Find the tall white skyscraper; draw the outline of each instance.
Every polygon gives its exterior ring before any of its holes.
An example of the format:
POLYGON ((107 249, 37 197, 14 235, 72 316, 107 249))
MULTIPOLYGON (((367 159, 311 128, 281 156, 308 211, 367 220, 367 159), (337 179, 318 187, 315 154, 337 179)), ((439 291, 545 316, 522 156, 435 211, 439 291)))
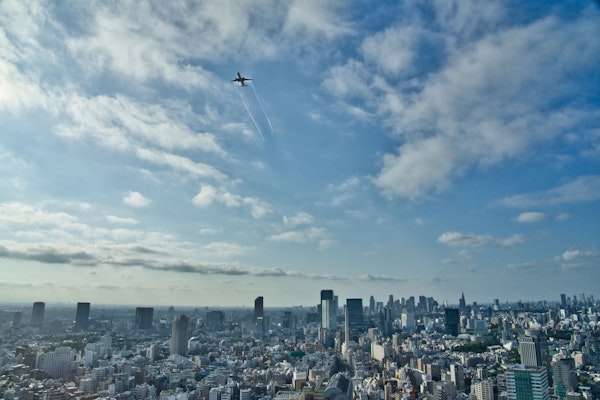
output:
POLYGON ((337 325, 337 303, 333 300, 321 300, 322 310, 322 327, 328 329, 336 329, 337 325))
POLYGON ((189 318, 183 314, 177 316, 173 319, 172 326, 172 334, 170 348, 170 354, 173 355, 178 354, 182 356, 187 356, 188 348, 188 334, 189 318))

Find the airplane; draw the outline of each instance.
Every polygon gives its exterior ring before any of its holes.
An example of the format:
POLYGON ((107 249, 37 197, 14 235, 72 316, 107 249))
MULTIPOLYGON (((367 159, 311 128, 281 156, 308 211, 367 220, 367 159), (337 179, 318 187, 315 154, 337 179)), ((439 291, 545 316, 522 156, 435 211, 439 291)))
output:
POLYGON ((245 81, 249 81, 253 79, 249 78, 242 77, 240 73, 238 71, 237 73, 237 77, 230 82, 238 82, 242 85, 240 86, 246 86, 245 81))

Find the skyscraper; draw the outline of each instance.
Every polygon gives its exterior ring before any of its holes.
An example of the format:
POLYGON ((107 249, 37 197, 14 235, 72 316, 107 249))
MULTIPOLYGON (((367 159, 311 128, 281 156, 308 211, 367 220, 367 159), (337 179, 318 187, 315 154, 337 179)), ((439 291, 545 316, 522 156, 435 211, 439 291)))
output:
POLYGON ((549 400, 550 398, 547 371, 545 367, 533 367, 521 365, 507 366, 506 373, 506 390, 508 400, 549 400))
POLYGON ((33 305, 32 313, 31 322, 32 325, 40 327, 43 325, 44 319, 45 303, 43 302, 35 302, 33 305))
POLYGON ((347 317, 347 325, 349 329, 350 339, 354 341, 354 338, 358 337, 360 333, 364 332, 365 327, 363 309, 362 298, 353 298, 351 299, 347 299, 346 303, 347 317))
POLYGON ((321 301, 322 309, 322 319, 321 323, 322 327, 328 329, 333 330, 337 328, 337 318, 336 305, 333 299, 331 300, 325 299, 321 301))
POLYGON ((84 330, 88 328, 89 323, 90 307, 90 303, 80 302, 77 305, 76 313, 75 328, 77 330, 84 330))
POLYGON ((170 354, 173 355, 177 354, 182 356, 186 356, 188 351, 188 332, 189 318, 183 314, 175 317, 172 322, 172 334, 170 346, 170 354))
POLYGON ((565 294, 560 294, 561 303, 561 307, 564 308, 568 307, 567 306, 567 299, 565 294))
POLYGON ((254 304, 254 313, 253 322, 256 323, 257 319, 260 317, 264 317, 264 309, 263 298, 264 297, 260 296, 255 299, 254 304))
POLYGON ((523 335, 519 337, 519 351, 521 359, 521 363, 526 366, 532 366, 536 367, 543 366, 548 369, 550 365, 550 357, 546 335, 539 330, 533 329, 526 329, 523 335))
POLYGON ((454 336, 458 336, 459 332, 459 325, 460 319, 459 314, 459 310, 454 308, 445 308, 445 333, 454 336))
POLYGON ((136 307, 136 325, 137 329, 146 330, 152 329, 153 321, 153 307, 136 307))

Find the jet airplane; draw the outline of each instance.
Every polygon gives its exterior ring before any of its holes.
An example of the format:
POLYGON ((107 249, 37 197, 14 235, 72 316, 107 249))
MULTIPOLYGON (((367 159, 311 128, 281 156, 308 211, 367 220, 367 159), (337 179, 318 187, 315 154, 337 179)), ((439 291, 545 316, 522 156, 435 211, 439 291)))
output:
POLYGON ((240 86, 246 86, 245 81, 249 81, 253 79, 250 78, 242 77, 240 73, 238 71, 237 73, 237 77, 230 82, 238 82, 242 85, 240 86))

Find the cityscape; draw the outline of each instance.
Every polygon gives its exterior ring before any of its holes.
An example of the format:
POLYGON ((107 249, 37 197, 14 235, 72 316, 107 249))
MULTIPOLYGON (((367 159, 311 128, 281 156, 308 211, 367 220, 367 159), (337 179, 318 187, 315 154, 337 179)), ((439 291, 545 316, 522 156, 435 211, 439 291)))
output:
POLYGON ((106 399, 129 400, 557 400, 594 400, 600 396, 600 304, 593 296, 582 293, 572 295, 560 294, 554 300, 534 302, 507 302, 496 299, 491 303, 468 301, 463 291, 456 303, 440 302, 424 295, 398 298, 394 296, 340 299, 331 288, 315 293, 313 306, 269 307, 267 298, 260 296, 244 307, 180 307, 112 306, 81 302, 75 304, 4 304, 0 312, 0 400, 83 400, 106 399))
POLYGON ((282 0, 0 0, 0 400, 600 400, 600 2, 596 0, 430 0, 424 1, 282 0))

